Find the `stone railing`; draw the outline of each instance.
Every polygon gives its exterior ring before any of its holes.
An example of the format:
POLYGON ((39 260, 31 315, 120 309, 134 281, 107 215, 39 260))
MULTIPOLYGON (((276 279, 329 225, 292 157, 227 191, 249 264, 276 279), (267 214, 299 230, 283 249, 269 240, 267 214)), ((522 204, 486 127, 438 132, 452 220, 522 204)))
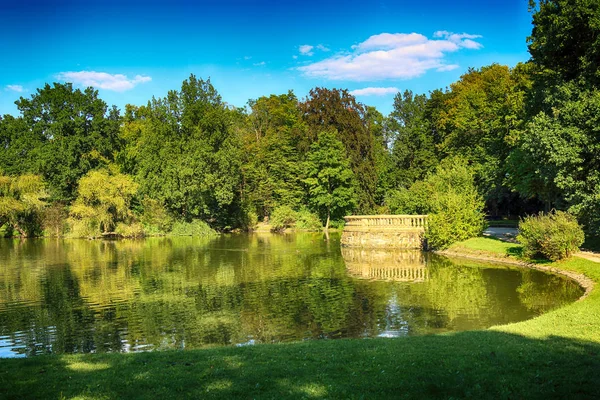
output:
POLYGON ((362 247, 415 249, 423 247, 423 235, 427 226, 427 215, 359 215, 345 217, 346 224, 344 230, 341 241, 343 246, 362 247))
POLYGON ((371 227, 375 227, 375 229, 383 228, 406 229, 425 229, 427 222, 427 215, 366 215, 362 216, 346 216, 345 219, 346 223, 345 228, 351 228, 358 227, 362 228, 371 227))

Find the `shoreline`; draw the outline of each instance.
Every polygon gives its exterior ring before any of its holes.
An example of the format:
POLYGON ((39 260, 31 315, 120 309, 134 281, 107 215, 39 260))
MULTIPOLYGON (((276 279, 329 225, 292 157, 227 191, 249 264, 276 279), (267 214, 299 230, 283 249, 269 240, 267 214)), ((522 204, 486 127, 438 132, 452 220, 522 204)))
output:
MULTIPOLYGON (((475 254, 467 252, 463 252, 446 250, 432 250, 433 254, 441 255, 451 258, 461 258, 481 261, 501 263, 518 266, 524 268, 533 269, 565 276, 577 282, 584 291, 583 295, 575 302, 580 302, 589 296, 592 292, 596 284, 595 281, 584 274, 580 274, 559 268, 556 267, 556 261, 550 264, 554 266, 548 266, 506 257, 497 257, 492 254, 475 254)), ((586 257, 582 257, 580 258, 589 259, 586 257)), ((577 257, 576 254, 571 257, 577 257)), ((590 260, 596 262, 598 261, 592 260, 590 260)))

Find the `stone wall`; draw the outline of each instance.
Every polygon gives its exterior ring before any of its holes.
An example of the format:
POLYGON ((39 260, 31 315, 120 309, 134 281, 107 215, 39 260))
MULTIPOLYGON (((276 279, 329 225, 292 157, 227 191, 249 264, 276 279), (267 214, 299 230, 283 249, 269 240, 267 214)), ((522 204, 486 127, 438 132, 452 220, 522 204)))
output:
POLYGON ((354 247, 375 248, 404 249, 420 249, 424 248, 424 230, 420 229, 406 229, 404 230, 389 230, 376 232, 372 230, 366 231, 348 230, 344 230, 341 239, 341 244, 344 246, 354 247))

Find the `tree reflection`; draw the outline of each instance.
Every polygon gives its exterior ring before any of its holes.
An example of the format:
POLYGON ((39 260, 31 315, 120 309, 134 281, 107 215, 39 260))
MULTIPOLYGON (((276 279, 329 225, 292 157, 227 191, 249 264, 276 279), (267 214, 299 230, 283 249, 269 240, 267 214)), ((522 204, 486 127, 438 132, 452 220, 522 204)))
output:
POLYGON ((160 238, 137 241, 38 240, 0 241, 0 335, 13 352, 23 354, 134 351, 153 349, 185 348, 253 342, 271 342, 323 338, 406 335, 475 328, 527 318, 576 298, 581 292, 571 281, 537 272, 476 265, 459 265, 446 259, 421 253, 386 255, 340 251, 339 237, 326 241, 321 234, 292 235, 235 235, 212 238, 160 238), (364 271, 375 271, 379 275, 384 266, 397 272, 385 275, 365 276, 364 271))

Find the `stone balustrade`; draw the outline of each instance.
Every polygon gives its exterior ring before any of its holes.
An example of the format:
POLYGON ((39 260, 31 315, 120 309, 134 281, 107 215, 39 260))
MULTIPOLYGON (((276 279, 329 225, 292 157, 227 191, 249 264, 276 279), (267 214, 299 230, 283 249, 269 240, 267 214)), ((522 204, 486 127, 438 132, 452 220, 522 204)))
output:
POLYGON ((342 235, 341 242, 343 246, 355 247, 376 248, 418 249, 424 247, 424 242, 423 238, 427 225, 427 215, 359 215, 345 217, 346 224, 342 235))

